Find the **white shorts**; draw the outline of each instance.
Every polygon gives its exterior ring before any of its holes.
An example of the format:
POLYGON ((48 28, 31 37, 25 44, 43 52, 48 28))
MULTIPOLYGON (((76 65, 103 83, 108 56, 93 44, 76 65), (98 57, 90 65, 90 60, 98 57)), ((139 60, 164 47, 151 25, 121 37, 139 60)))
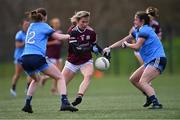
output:
POLYGON ((47 58, 48 60, 48 62, 55 64, 56 64, 58 60, 61 61, 62 61, 61 57, 60 59, 51 58, 47 58))
POLYGON ((70 70, 75 73, 78 71, 84 66, 88 64, 93 64, 93 60, 91 59, 85 63, 79 65, 75 65, 73 64, 68 61, 65 62, 65 66, 64 67, 70 70))

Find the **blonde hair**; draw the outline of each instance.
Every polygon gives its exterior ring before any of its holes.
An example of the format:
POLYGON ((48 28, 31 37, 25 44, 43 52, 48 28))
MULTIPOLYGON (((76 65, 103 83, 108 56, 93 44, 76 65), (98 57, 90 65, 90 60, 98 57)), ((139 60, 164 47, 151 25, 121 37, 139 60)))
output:
POLYGON ((78 22, 81 18, 86 17, 90 17, 90 12, 86 11, 77 11, 79 12, 75 12, 75 13, 70 19, 72 24, 73 23, 77 23, 77 20, 78 22))
POLYGON ((77 23, 77 21, 75 15, 71 17, 70 20, 73 25, 76 25, 77 23))

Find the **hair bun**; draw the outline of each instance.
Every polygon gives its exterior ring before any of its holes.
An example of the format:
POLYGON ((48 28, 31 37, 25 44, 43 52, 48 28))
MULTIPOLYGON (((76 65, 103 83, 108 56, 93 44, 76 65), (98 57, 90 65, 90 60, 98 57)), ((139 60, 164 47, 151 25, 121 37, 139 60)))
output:
POLYGON ((37 14, 37 10, 36 12, 35 10, 31 12, 31 15, 36 15, 37 14))
POLYGON ((37 9, 30 12, 29 17, 32 21, 36 22, 40 22, 43 21, 43 20, 47 14, 45 9, 43 8, 37 8, 37 9))

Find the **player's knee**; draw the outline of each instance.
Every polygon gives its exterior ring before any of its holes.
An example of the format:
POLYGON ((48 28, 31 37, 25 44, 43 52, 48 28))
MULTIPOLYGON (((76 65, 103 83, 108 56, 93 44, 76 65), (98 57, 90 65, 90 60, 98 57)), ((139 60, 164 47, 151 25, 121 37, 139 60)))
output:
POLYGON ((58 81, 59 80, 63 80, 64 79, 63 75, 57 75, 59 76, 55 76, 54 79, 58 81))
POLYGON ((134 78, 136 77, 130 76, 129 79, 130 82, 135 82, 136 79, 134 78))
POLYGON ((132 76, 130 76, 129 79, 130 82, 132 82, 132 76))

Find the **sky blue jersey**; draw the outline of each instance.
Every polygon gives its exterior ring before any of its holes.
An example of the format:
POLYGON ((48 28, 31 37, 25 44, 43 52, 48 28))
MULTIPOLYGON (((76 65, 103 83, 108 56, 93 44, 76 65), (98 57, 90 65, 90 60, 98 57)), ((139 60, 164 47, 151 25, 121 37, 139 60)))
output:
POLYGON ((54 29, 50 27, 47 23, 43 22, 33 22, 35 23, 31 23, 28 29, 25 42, 25 46, 24 51, 22 56, 24 55, 28 55, 33 54, 45 56, 46 54, 46 48, 48 37, 51 36, 51 35, 54 31, 54 29))
MULTIPOLYGON (((21 42, 25 42, 26 34, 26 32, 25 32, 21 30, 17 32, 15 38, 16 41, 21 42)), ((19 59, 21 56, 23 52, 24 48, 24 46, 20 48, 15 48, 14 57, 15 60, 19 59)))
POLYGON ((151 27, 147 25, 144 25, 138 29, 137 28, 133 31, 132 35, 136 40, 137 41, 139 37, 141 37, 145 39, 144 43, 143 44, 140 48, 139 51, 142 58, 145 63, 147 63, 151 61, 156 58, 161 57, 166 57, 163 46, 157 35, 152 28, 153 27, 151 27))

